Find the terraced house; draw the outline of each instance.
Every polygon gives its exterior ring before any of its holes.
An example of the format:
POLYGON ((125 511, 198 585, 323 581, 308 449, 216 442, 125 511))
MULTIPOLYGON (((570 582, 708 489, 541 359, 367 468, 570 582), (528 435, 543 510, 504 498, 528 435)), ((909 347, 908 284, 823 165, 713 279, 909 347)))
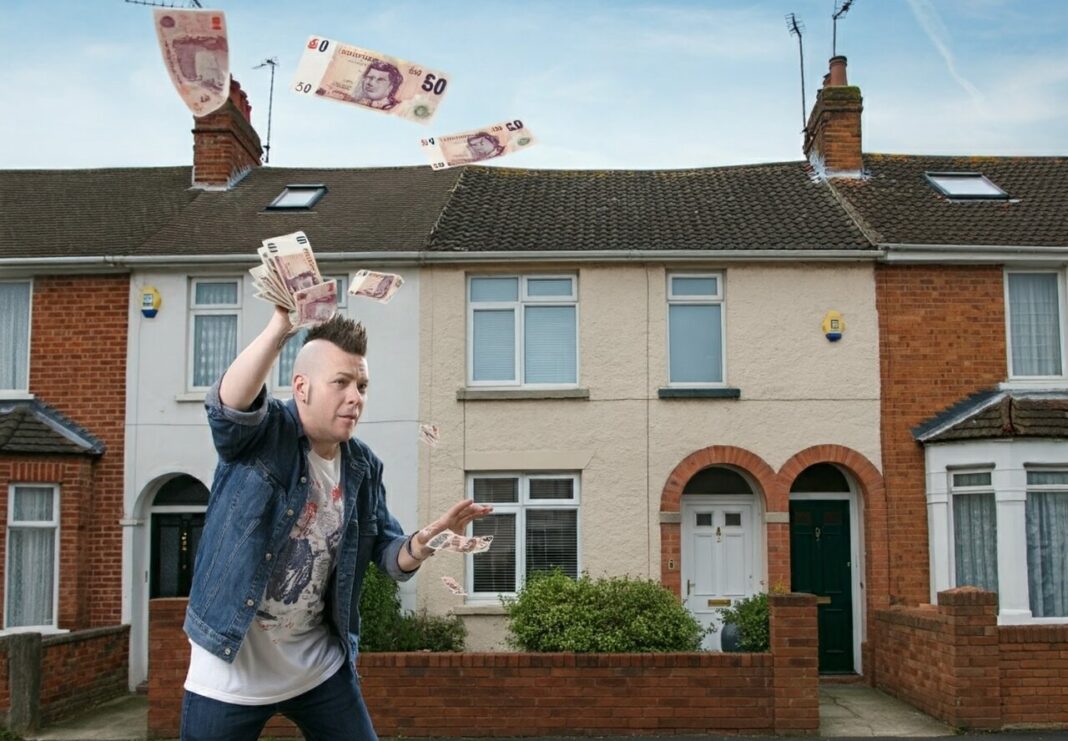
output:
MULTIPOLYGON (((1060 688, 1068 678, 1068 445, 1062 424, 1068 396, 1064 364, 1065 269, 1068 264, 1068 163, 1062 158, 948 158, 863 154, 860 90, 846 83, 844 58, 836 58, 808 122, 803 161, 672 171, 543 171, 474 167, 435 173, 424 168, 294 169, 259 167, 259 146, 242 93, 194 129, 194 167, 0 173, 4 228, 0 233, 1 332, 0 495, 8 497, 4 565, 5 632, 40 631, 70 638, 107 627, 128 645, 130 688, 149 676, 150 601, 186 593, 215 461, 201 405, 204 390, 267 319, 269 306, 253 299, 249 275, 260 239, 301 229, 309 236, 324 274, 344 284, 353 271, 367 266, 399 272, 406 285, 388 306, 351 299, 341 309, 369 325, 373 391, 358 433, 383 457, 392 509, 409 529, 464 495, 493 504, 496 512, 473 528, 495 538, 488 555, 432 559, 402 593, 406 605, 464 617, 470 650, 507 650, 502 597, 545 568, 659 579, 705 624, 716 623, 719 608, 761 591, 790 590, 818 595, 819 671, 863 677, 960 726, 991 727, 1024 722, 1068 723, 1060 688), (981 623, 982 642, 952 632, 960 605, 981 623), (55 610, 42 596, 26 602, 27 584, 51 573, 55 610), (417 443, 419 423, 438 424, 442 441, 433 449, 417 443), (981 666, 988 683, 971 685, 959 666, 981 666), (466 598, 441 588, 445 574, 466 585, 466 598), (163 298, 156 314, 141 311, 150 288, 163 298), (1042 677, 1019 656, 1042 655, 1042 677), (950 644, 965 663, 945 662, 950 644)), ((284 397, 295 345, 284 352, 269 390, 284 397)))

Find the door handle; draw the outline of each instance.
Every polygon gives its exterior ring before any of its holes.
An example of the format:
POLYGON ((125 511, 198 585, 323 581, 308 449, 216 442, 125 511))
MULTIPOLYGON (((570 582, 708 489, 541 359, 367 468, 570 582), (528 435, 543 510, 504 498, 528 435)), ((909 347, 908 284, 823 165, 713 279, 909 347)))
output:
POLYGON ((693 586, 693 582, 689 579, 687 579, 686 590, 686 596, 689 597, 692 592, 693 586))

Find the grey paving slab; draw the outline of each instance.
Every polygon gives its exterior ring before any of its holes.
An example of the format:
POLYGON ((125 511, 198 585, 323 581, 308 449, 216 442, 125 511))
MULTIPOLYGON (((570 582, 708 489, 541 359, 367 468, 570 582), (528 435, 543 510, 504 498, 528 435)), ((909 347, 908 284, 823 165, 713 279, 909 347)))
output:
POLYGON ((849 737, 856 738, 885 736, 896 737, 929 737, 955 735, 954 729, 917 710, 911 706, 878 690, 862 684, 825 684, 820 687, 820 720, 819 735, 825 737, 849 737))

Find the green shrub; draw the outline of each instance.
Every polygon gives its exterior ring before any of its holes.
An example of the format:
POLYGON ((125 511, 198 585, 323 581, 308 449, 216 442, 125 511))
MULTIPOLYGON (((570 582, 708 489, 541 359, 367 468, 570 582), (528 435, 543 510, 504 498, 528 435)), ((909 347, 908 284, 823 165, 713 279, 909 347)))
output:
POLYGON ((768 595, 764 593, 759 593, 735 602, 731 607, 719 610, 724 624, 735 624, 738 629, 739 647, 742 652, 768 652, 770 643, 769 625, 768 595))
POLYGON ((509 617, 509 645, 522 650, 540 652, 662 652, 699 650, 706 631, 681 604, 674 594, 655 581, 623 577, 592 579, 586 573, 576 580, 556 569, 532 577, 513 599, 502 599, 509 617))
POLYGON ((433 616, 424 611, 402 613, 398 591, 398 584, 386 575, 382 574, 374 564, 370 564, 364 579, 360 602, 361 623, 360 650, 364 652, 413 651, 463 651, 467 631, 459 616, 433 616))

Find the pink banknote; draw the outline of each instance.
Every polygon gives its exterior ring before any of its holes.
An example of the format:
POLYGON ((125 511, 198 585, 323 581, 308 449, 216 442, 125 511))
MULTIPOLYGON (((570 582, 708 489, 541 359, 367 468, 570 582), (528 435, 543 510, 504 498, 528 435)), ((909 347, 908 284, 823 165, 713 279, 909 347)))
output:
POLYGON ((430 158, 432 169, 438 170, 490 160, 531 146, 537 142, 521 120, 515 119, 483 128, 446 136, 423 138, 420 142, 425 154, 430 158))
POLYGON ((300 95, 321 97, 396 116, 420 123, 429 123, 446 95, 450 78, 447 73, 383 54, 321 37, 310 37, 305 46, 291 89, 300 95))
POLYGON ((166 8, 153 10, 155 26, 164 62, 173 83, 183 100, 195 116, 203 116, 220 107, 229 97, 230 76, 225 16, 220 10, 186 10, 166 8))

